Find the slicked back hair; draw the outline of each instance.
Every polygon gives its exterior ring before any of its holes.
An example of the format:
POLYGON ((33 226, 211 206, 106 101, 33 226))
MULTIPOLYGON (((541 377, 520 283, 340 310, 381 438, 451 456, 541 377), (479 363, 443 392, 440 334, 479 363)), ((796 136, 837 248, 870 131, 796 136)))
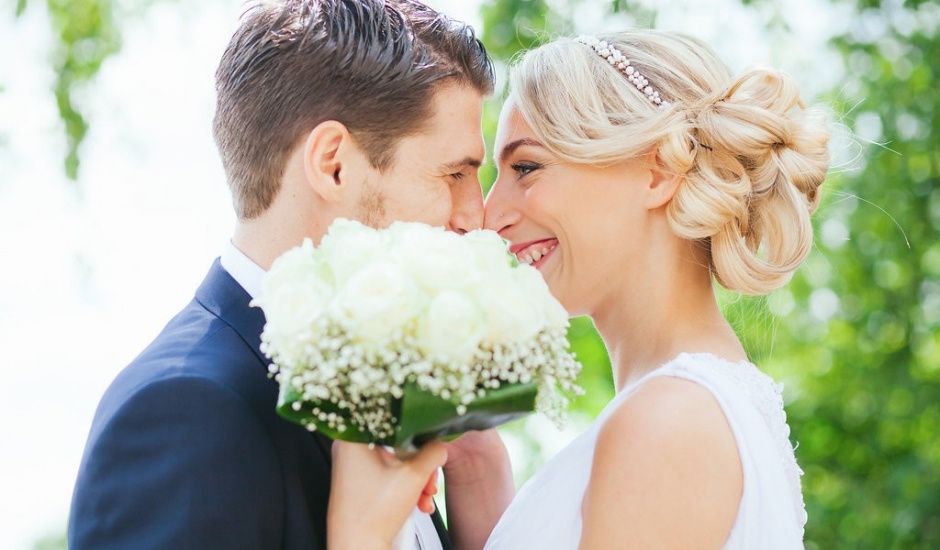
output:
POLYGON ((493 92, 493 66, 471 26, 451 19, 416 0, 282 0, 256 3, 246 11, 221 60, 216 75, 217 107, 213 125, 214 135, 233 197, 236 213, 240 219, 252 219, 265 212, 277 194, 288 157, 299 140, 322 121, 335 120, 344 124, 367 154, 372 165, 382 171, 390 166, 399 139, 420 132, 431 115, 431 99, 438 84, 448 81, 470 86, 485 95, 493 92))

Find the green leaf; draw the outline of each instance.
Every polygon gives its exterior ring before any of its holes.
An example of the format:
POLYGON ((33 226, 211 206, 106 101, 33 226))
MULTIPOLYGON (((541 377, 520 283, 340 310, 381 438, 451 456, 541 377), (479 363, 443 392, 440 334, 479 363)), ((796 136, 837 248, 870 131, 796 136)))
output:
POLYGON ((304 403, 301 394, 289 384, 281 384, 277 406, 277 413, 286 419, 305 426, 311 424, 315 425, 317 430, 333 439, 361 443, 378 443, 405 450, 412 450, 434 439, 450 440, 467 431, 489 429, 513 420, 534 411, 538 388, 536 384, 509 384, 488 392, 468 405, 466 414, 459 415, 455 404, 421 389, 414 382, 405 385, 403 397, 392 404, 393 415, 399 419, 397 432, 391 440, 376 441, 368 434, 351 425, 343 432, 334 429, 314 416, 312 408, 317 407, 326 412, 344 415, 344 412, 330 402, 304 403), (299 410, 293 409, 299 401, 299 410))
POLYGON ((478 398, 468 405, 466 414, 458 416, 455 404, 417 388, 416 384, 410 383, 405 386, 405 393, 400 405, 399 428, 393 444, 396 448, 409 449, 419 446, 431 440, 460 434, 472 430, 483 430, 498 426, 534 411, 537 389, 537 384, 510 384, 487 392, 484 397, 478 398))

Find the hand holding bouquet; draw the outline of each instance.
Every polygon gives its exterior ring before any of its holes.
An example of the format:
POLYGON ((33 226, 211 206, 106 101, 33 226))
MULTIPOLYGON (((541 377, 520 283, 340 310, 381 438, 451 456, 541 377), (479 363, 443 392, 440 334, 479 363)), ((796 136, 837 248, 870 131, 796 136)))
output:
POLYGON ((560 423, 568 403, 567 393, 581 393, 575 381, 581 367, 567 348, 568 313, 550 294, 540 274, 533 267, 516 262, 497 233, 477 230, 462 236, 421 224, 399 222, 384 230, 374 230, 355 221, 337 220, 316 249, 310 240, 280 256, 265 277, 262 294, 252 304, 263 308, 267 321, 262 337, 262 351, 272 360, 271 372, 280 384, 278 411, 282 416, 340 440, 387 445, 407 450, 432 439, 453 437, 468 430, 490 428, 537 409, 560 423))

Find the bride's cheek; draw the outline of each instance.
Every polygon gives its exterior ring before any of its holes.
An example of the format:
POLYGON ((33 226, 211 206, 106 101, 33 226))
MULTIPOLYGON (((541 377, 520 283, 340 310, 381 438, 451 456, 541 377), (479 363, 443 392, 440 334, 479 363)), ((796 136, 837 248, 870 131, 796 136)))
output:
POLYGON ((525 204, 528 211, 543 213, 550 213, 554 208, 555 199, 552 190, 544 182, 533 181, 525 191, 525 204))
POLYGON ((542 226, 552 232, 553 236, 560 237, 573 229, 569 226, 573 220, 578 223, 578 219, 572 220, 573 214, 581 208, 581 200, 577 194, 567 192, 564 185, 559 185, 554 182, 546 182, 537 191, 533 191, 528 200, 528 209, 535 215, 542 226))

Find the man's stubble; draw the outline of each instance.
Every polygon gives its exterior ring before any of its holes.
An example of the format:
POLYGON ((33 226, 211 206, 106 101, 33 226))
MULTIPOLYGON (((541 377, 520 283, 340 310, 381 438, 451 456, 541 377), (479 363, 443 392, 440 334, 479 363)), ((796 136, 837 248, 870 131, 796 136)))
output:
POLYGON ((362 223, 373 228, 380 228, 385 226, 386 210, 386 199, 378 184, 371 182, 366 182, 359 200, 359 218, 362 223))

